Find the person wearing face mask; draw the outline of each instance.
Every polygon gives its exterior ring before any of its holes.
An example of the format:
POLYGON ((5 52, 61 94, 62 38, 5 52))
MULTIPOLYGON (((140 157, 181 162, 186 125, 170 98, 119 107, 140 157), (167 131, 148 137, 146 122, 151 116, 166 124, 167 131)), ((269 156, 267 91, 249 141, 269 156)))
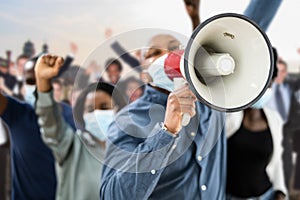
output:
POLYGON ((39 58, 35 71, 37 79, 38 98, 36 104, 36 112, 39 117, 39 120, 42 131, 42 137, 44 141, 50 148, 55 158, 58 183, 56 194, 56 200, 63 200, 67 199, 78 200, 93 200, 99 199, 100 182, 102 167, 102 160, 104 156, 105 148, 105 143, 108 126, 114 119, 115 112, 122 108, 126 104, 121 95, 113 85, 103 82, 93 83, 83 90, 77 99, 74 109, 74 119, 78 128, 76 133, 68 126, 61 116, 58 104, 54 101, 51 83, 51 79, 56 76, 62 64, 63 59, 57 56, 45 55, 39 58))
MULTIPOLYGON (((26 101, 21 101, 15 98, 0 93, 0 116, 4 123, 8 126, 11 152, 11 173, 12 179, 11 199, 38 200, 43 199, 48 200, 52 200, 55 198, 56 184, 56 178, 54 164, 54 158, 50 150, 41 139, 40 127, 38 124, 38 119, 33 106, 35 99, 33 92, 35 87, 35 77, 33 73, 35 59, 32 57, 30 65, 25 71, 26 93, 26 101)), ((64 118, 74 130, 75 126, 70 107, 68 112, 64 112, 64 118)), ((62 105, 61 110, 66 110, 62 105)))
MULTIPOLYGON (((251 107, 239 112, 231 113, 226 113, 226 131, 228 139, 227 150, 227 190, 227 200, 246 200, 250 199, 273 200, 283 200, 288 196, 288 192, 285 186, 283 169, 282 154, 282 138, 283 122, 280 117, 279 113, 275 110, 268 107, 268 103, 272 97, 272 93, 271 88, 268 88, 264 95, 254 104, 251 107)), ((277 69, 275 65, 272 80, 277 76, 277 69)), ((275 60, 277 62, 277 55, 275 50, 273 49, 275 60)))
POLYGON ((160 62, 164 55, 179 48, 180 43, 173 35, 161 34, 152 37, 149 42, 149 48, 145 55, 144 63, 149 64, 148 71, 152 81, 145 86, 144 95, 120 111, 109 128, 109 132, 102 176, 101 180, 100 199, 221 199, 225 198, 226 137, 223 128, 225 121, 224 114, 211 109, 196 100, 195 96, 187 85, 175 90, 172 81, 168 79, 164 71, 164 65, 160 62), (191 117, 190 123, 186 126, 182 126, 182 113, 189 113, 191 117))
MULTIPOLYGON (((36 97, 35 93, 36 87, 36 78, 34 72, 36 61, 37 63, 38 56, 31 58, 30 60, 25 63, 24 73, 25 79, 25 81, 23 85, 24 93, 23 91, 24 101, 29 104, 33 107, 35 106, 36 97)), ((76 129, 75 124, 73 119, 73 115, 71 106, 63 102, 60 102, 59 104, 62 110, 62 114, 66 120, 71 126, 74 131, 76 129)), ((68 68, 73 60, 72 56, 67 56, 67 57, 62 68, 63 69, 64 69, 68 68)), ((60 70, 59 75, 61 72, 60 70)))

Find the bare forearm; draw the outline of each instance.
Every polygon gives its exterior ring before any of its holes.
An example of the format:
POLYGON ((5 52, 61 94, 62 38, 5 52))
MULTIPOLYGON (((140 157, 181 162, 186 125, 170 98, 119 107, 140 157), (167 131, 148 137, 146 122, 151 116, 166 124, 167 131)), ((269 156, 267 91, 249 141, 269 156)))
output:
POLYGON ((49 92, 50 92, 52 88, 51 81, 51 79, 41 79, 37 78, 37 90, 40 92, 44 92, 42 93, 49 92))
POLYGON ((193 27, 193 30, 195 30, 197 26, 201 23, 199 14, 198 16, 195 16, 191 18, 193 27))
POLYGON ((185 5, 187 13, 189 16, 191 20, 193 28, 193 31, 200 23, 201 22, 199 13, 200 7, 200 0, 184 0, 185 5))

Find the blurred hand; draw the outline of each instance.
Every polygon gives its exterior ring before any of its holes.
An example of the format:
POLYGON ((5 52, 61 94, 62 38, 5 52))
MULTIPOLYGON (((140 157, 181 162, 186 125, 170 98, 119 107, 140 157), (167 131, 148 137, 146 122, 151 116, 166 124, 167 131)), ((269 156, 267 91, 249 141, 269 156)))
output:
POLYGON ((194 29, 201 23, 199 13, 200 0, 184 0, 186 9, 188 14, 190 17, 192 22, 193 28, 194 29))
POLYGON ((37 82, 37 87, 39 91, 44 92, 48 92, 51 88, 51 79, 58 75, 59 71, 62 66, 64 61, 62 57, 46 54, 48 55, 43 55, 38 58, 35 68, 35 74, 37 82))
POLYGON ((75 44, 77 43, 71 42, 70 45, 70 50, 73 55, 75 55, 77 53, 78 49, 77 45, 75 44))
POLYGON ((278 200, 285 200, 286 199, 284 194, 281 192, 277 192, 276 190, 275 194, 275 198, 273 199, 278 200))
POLYGON ((199 17, 199 10, 200 0, 184 0, 186 8, 188 14, 191 18, 195 17, 199 17))
POLYGON ((108 39, 112 37, 113 32, 111 28, 107 28, 105 31, 105 39, 108 39))
POLYGON ((196 115, 195 102, 197 99, 196 97, 189 88, 188 85, 184 85, 183 87, 171 93, 170 94, 168 98, 166 111, 164 123, 170 133, 176 134, 180 131, 182 127, 181 123, 182 119, 182 115, 185 113, 189 113, 189 114, 191 118, 196 115))

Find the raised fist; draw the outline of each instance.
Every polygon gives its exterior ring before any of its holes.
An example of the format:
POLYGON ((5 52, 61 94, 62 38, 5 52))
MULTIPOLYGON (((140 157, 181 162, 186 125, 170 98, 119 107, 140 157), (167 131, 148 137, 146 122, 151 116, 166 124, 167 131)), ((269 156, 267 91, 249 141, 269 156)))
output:
POLYGON ((59 72, 61 67, 62 67, 64 60, 63 58, 55 55, 46 54, 39 57, 36 63, 35 70, 35 75, 36 77, 38 90, 42 92, 46 92, 51 89, 51 79, 58 75, 59 72))

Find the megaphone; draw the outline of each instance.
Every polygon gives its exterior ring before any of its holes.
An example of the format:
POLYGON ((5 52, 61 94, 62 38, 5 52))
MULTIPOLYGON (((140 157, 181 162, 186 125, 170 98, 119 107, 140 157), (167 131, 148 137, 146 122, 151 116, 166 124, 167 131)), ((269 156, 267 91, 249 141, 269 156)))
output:
POLYGON ((213 109, 224 112, 233 112, 242 110, 249 107, 261 98, 268 87, 272 77, 274 60, 272 47, 267 36, 256 23, 243 15, 232 13, 225 13, 211 17, 199 25, 192 34, 185 49, 180 51, 169 53, 165 60, 165 72, 170 79, 174 80, 176 86, 178 77, 188 82, 192 91, 200 101, 213 109))

